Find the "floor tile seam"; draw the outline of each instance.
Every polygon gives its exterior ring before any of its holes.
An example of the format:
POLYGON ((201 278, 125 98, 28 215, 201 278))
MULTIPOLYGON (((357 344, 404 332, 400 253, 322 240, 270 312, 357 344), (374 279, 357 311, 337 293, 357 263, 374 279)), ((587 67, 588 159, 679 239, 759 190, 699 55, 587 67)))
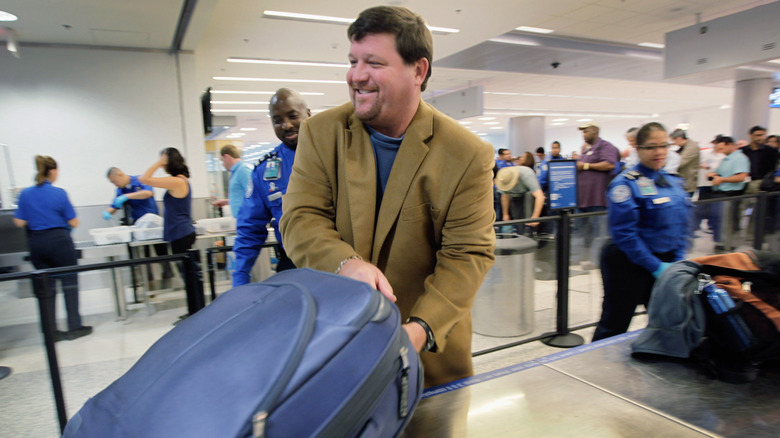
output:
POLYGON ((676 423, 709 437, 716 438, 721 438, 723 437, 679 418, 663 412, 650 406, 627 397, 585 379, 579 377, 554 366, 552 361, 545 363, 541 363, 541 365, 551 370, 578 381, 600 391, 629 403, 633 405, 676 423))

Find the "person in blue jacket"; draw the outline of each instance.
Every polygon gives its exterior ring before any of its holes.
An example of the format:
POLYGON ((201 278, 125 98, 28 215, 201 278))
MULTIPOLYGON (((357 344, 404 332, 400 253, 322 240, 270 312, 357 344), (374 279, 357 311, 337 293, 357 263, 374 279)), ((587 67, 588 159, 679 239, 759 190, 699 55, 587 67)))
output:
MULTIPOLYGON (((277 91, 270 101, 269 107, 271 120, 276 134, 282 143, 260 160, 253 171, 246 193, 237 218, 236 238, 233 248, 236 258, 235 270, 233 274, 233 287, 250 283, 250 273, 268 233, 266 226, 271 221, 278 242, 283 242, 278 227, 278 222, 282 214, 282 197, 286 192, 298 142, 298 132, 300 125, 311 113, 306 103, 299 93, 291 89, 283 88, 277 91)), ((277 272, 295 267, 280 245, 278 256, 277 272)))
MULTIPOLYGON (((51 157, 37 155, 35 159, 37 170, 36 185, 25 189, 20 195, 13 221, 16 226, 27 230, 28 246, 32 264, 37 269, 44 269, 77 265, 78 256, 69 231, 78 226, 79 221, 64 189, 52 186, 59 174, 56 161, 51 157)), ((83 325, 79 310, 79 297, 78 274, 73 273, 52 277, 49 283, 51 290, 55 290, 55 278, 59 278, 64 297, 68 331, 55 331, 55 341, 72 340, 92 333, 92 327, 83 325)), ((55 314, 55 300, 50 300, 47 310, 53 319, 55 314)))
POLYGON ((602 314, 593 337, 594 341, 626 332, 638 304, 648 304, 654 282, 671 263, 684 259, 687 246, 686 232, 692 203, 680 177, 663 170, 669 146, 666 131, 662 125, 654 122, 645 125, 638 131, 636 140, 639 163, 614 178, 608 187, 608 203, 607 214, 612 241, 605 245, 601 253, 601 267, 604 290, 602 314))
POLYGON ((160 214, 154 198, 153 187, 140 183, 137 176, 129 176, 117 167, 112 167, 108 170, 107 177, 117 188, 115 195, 111 205, 103 213, 103 219, 110 220, 113 214, 117 211, 122 208, 125 203, 129 206, 130 214, 132 218, 130 225, 147 213, 160 214))

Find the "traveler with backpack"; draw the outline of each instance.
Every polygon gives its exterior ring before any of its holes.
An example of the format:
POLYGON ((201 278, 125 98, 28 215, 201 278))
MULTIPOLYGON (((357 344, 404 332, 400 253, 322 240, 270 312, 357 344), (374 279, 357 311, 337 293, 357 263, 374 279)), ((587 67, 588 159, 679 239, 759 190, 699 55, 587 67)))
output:
POLYGON ((604 298, 601 317, 593 337, 594 341, 626 332, 637 305, 642 304, 647 305, 654 282, 671 263, 683 259, 685 254, 688 222, 692 203, 680 177, 663 171, 669 147, 666 131, 659 123, 648 123, 637 132, 636 140, 639 163, 613 179, 608 188, 607 214, 612 241, 604 246, 601 253, 601 268, 604 287, 604 298))

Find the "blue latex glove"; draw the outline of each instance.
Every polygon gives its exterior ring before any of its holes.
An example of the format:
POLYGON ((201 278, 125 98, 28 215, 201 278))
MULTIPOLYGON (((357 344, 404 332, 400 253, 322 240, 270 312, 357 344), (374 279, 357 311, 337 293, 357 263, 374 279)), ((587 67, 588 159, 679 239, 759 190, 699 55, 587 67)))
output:
POLYGON ((671 266, 671 263, 665 262, 661 262, 661 263, 658 268, 654 273, 653 271, 653 275, 656 279, 659 278, 662 273, 670 266, 671 266))
POLYGON ((123 203, 124 204, 128 199, 129 198, 125 195, 121 195, 117 197, 116 197, 112 205, 112 207, 116 209, 120 209, 123 203))
POLYGON ((110 221, 112 218, 112 214, 107 211, 104 210, 102 214, 102 218, 107 221, 110 221))

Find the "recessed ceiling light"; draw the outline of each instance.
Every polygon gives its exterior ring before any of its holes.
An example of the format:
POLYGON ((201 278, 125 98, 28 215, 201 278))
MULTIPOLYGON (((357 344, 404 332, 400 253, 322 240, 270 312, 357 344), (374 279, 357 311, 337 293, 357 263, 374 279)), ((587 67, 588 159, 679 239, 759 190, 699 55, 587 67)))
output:
POLYGON ((13 14, 4 11, 0 11, 0 21, 7 22, 17 21, 18 17, 13 14))
POLYGON ((215 101, 213 100, 209 102, 212 104, 265 104, 269 104, 268 100, 264 102, 260 101, 215 101))
POLYGON ((577 122, 586 122, 591 121, 594 119, 588 118, 584 118, 582 119, 578 119, 577 122))
POLYGON ((559 122, 557 123, 552 123, 549 125, 554 126, 561 126, 565 124, 560 122, 559 122))
POLYGON ((570 120, 567 118, 559 118, 551 120, 553 122, 564 122, 570 120))
MULTIPOLYGON (((348 18, 296 13, 290 12, 266 10, 262 13, 265 18, 287 19, 298 21, 308 21, 324 23, 351 24, 356 18, 348 18)), ((459 32, 459 29, 446 28, 433 26, 427 26, 432 33, 446 34, 459 32)))
POLYGON ((305 79, 298 79, 276 78, 263 78, 241 77, 213 77, 214 80, 239 81, 281 82, 308 83, 315 83, 338 84, 344 84, 347 82, 344 80, 327 80, 305 79))
POLYGON ((473 123, 470 121, 460 121, 458 122, 462 125, 467 125, 473 123))
POLYGON ((211 112, 214 113, 228 113, 249 112, 269 112, 269 110, 267 109, 212 109, 211 112))
POLYGON ((725 110, 723 109, 730 109, 733 107, 729 104, 724 104, 719 107, 719 109, 725 110))
POLYGON ((515 30, 534 33, 547 34, 552 33, 555 31, 554 30, 543 28, 534 27, 528 26, 521 26, 516 28, 515 29, 515 30))
POLYGON ((260 64, 271 65, 284 65, 301 66, 324 67, 331 67, 348 68, 350 64, 344 63, 332 63, 320 62, 298 61, 291 61, 269 60, 263 59, 241 58, 228 58, 227 62, 238 63, 260 64))
POLYGON ((485 122, 484 125, 496 125, 500 123, 501 122, 495 121, 491 121, 493 122, 485 122))
POLYGON ((241 131, 255 131, 259 128, 240 128, 241 131))
POLYGON ((769 62, 767 63, 780 64, 780 59, 774 59, 766 62, 769 62))
POLYGON ((495 117, 481 117, 477 120, 484 121, 494 120, 497 118, 495 117))
POLYGON ((529 46, 537 46, 541 45, 538 42, 526 39, 514 38, 499 37, 497 38, 488 39, 488 41, 493 42, 508 44, 520 45, 529 46))
POLYGON ((494 127, 490 127, 489 129, 494 130, 504 129, 502 128, 504 127, 496 126, 492 126, 494 127))
POLYGON ((656 48, 661 49, 665 47, 665 45, 663 44, 648 42, 642 42, 644 43, 639 43, 638 45, 643 47, 656 48))

